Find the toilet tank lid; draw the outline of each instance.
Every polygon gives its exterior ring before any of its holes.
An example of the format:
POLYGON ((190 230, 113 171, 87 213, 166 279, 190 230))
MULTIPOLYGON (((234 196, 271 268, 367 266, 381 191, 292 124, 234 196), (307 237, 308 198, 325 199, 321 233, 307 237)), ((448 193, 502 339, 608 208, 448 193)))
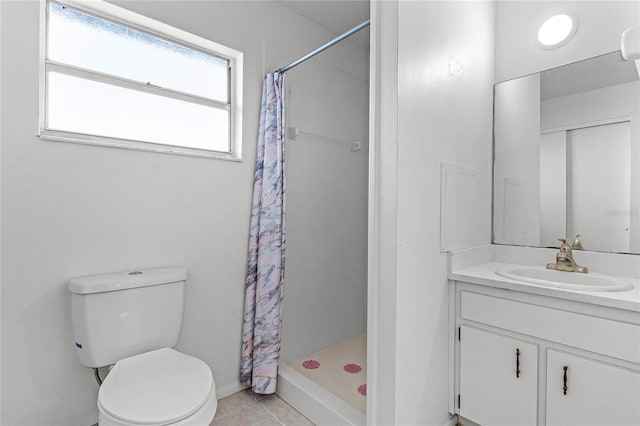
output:
POLYGON ((162 268, 157 268, 134 270, 106 274, 86 276, 74 278, 69 281, 68 288, 71 293, 78 294, 88 294, 114 291, 185 281, 188 277, 188 272, 186 268, 182 267, 164 267, 162 268))

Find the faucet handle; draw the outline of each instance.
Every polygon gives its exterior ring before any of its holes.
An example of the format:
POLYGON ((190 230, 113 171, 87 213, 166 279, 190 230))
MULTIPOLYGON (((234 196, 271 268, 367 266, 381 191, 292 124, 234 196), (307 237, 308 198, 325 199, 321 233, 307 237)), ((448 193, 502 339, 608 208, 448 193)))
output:
POLYGON ((577 250, 583 250, 583 245, 582 247, 581 239, 582 235, 581 234, 577 234, 572 244, 571 243, 571 248, 577 250))
POLYGON ((572 249, 570 245, 567 240, 563 238, 559 238, 558 240, 562 243, 559 249, 559 252, 563 254, 571 256, 572 254, 572 249))

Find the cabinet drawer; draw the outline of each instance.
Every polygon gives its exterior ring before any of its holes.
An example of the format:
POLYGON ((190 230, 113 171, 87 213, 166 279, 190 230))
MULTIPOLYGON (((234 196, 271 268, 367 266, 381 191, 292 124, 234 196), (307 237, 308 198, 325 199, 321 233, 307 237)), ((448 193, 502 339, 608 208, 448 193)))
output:
POLYGON ((640 326, 586 315, 568 312, 546 307, 463 291, 461 295, 461 318, 466 319, 535 337, 595 352, 640 364, 640 326))

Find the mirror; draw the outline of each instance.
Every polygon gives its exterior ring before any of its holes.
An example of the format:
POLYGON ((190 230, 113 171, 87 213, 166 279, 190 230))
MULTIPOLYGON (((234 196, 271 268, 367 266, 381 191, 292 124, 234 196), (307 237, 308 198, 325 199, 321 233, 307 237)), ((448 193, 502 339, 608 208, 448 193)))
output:
POLYGON ((496 84, 494 88, 494 170, 493 193, 493 243, 542 247, 559 247, 558 238, 566 238, 571 243, 579 233, 584 250, 624 253, 640 253, 640 102, 639 61, 625 61, 619 51, 496 84))

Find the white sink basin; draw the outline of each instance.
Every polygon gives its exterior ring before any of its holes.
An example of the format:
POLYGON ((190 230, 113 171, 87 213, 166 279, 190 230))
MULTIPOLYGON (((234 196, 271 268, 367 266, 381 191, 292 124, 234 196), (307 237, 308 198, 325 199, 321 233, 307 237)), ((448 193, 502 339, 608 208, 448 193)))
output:
POLYGON ((575 290, 592 291, 623 291, 632 289, 633 285, 629 282, 620 278, 597 273, 585 273, 569 272, 547 269, 543 267, 517 267, 497 270, 496 274, 505 278, 521 282, 543 286, 575 290))

